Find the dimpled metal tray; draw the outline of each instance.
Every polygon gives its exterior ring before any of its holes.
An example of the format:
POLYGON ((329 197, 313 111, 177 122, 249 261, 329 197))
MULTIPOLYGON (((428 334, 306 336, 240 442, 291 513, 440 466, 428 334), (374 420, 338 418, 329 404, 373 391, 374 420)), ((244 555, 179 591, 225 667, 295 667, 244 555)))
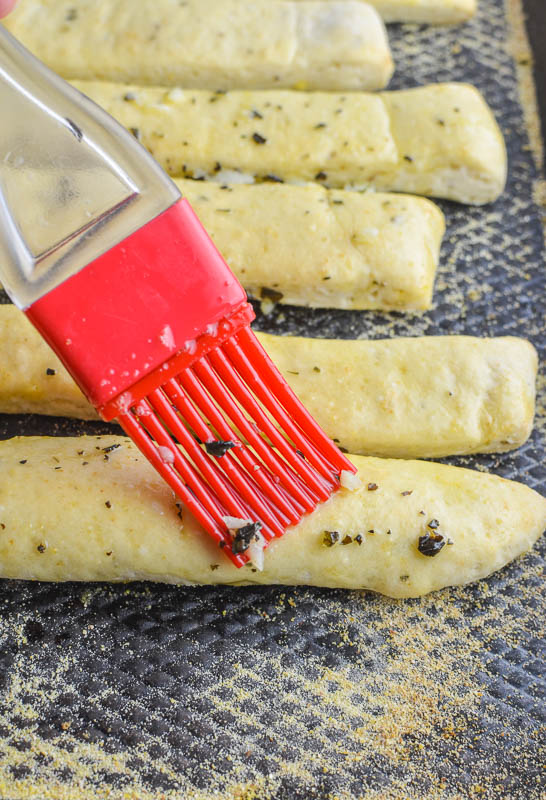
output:
MULTIPOLYGON (((109 585, 1 583, 0 588, 0 799, 73 800, 84 798, 294 800, 313 798, 374 798, 420 800, 470 798, 538 800, 546 794, 542 762, 545 748, 544 599, 540 577, 546 550, 544 544, 486 581, 400 603, 368 593, 300 588, 181 588, 151 584, 109 585)), ((543 232, 534 190, 538 188, 536 118, 520 89, 530 77, 529 54, 517 30, 521 21, 519 0, 480 0, 478 16, 465 27, 440 29, 417 26, 390 26, 397 67, 392 89, 433 81, 464 80, 479 86, 494 110, 508 142, 510 173, 506 194, 494 205, 475 209, 442 202, 448 224, 433 309, 424 315, 378 314, 278 307, 256 321, 260 330, 327 337, 374 337, 429 334, 524 335, 534 342, 544 363, 546 294, 543 232)), ((536 428, 529 442, 515 453, 449 460, 520 480, 546 494, 544 378, 540 378, 536 428)), ((27 416, 0 417, 0 435, 106 432, 106 425, 27 416)))

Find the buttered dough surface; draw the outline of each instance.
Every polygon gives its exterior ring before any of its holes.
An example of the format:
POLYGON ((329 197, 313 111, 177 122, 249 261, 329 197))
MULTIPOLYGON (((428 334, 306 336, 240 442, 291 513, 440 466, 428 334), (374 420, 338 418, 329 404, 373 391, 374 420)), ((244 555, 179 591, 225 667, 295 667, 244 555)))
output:
POLYGON ((171 491, 130 441, 121 437, 86 437, 70 438, 23 437, 0 442, 0 576, 18 579, 104 581, 147 580, 177 583, 259 583, 369 589, 394 597, 414 597, 449 585, 463 584, 488 575, 530 548, 546 525, 546 500, 528 487, 486 474, 434 463, 354 457, 363 486, 355 491, 340 489, 331 499, 268 547, 263 573, 250 566, 237 570, 184 508, 180 517, 171 491), (419 549, 419 539, 433 531, 443 537, 444 545, 435 556, 426 556, 419 549), (334 531, 339 537, 330 548, 324 542, 334 531))
POLYGON ((492 113, 481 94, 474 87, 460 83, 433 84, 409 90, 371 94, 360 92, 343 93, 272 91, 236 91, 224 93, 79 81, 74 84, 134 133, 173 177, 213 177, 223 170, 239 172, 246 179, 266 179, 271 175, 287 181, 315 181, 332 188, 371 188, 441 197, 465 203, 482 204, 495 200, 505 188, 507 161, 503 137, 492 113))
POLYGON ((416 310, 430 308, 434 280, 445 223, 441 210, 426 199, 404 195, 326 190, 318 185, 294 186, 270 182, 255 186, 176 180, 181 192, 188 199, 222 254, 248 292, 257 299, 274 296, 278 302, 315 307, 330 307, 350 309, 416 310))
POLYGON ((476 0, 366 0, 378 11, 385 22, 405 22, 437 24, 453 24, 463 22, 469 19, 476 13, 476 0))
MULTIPOLYGON (((331 437, 348 451, 394 457, 428 457, 512 450, 522 444, 531 432, 534 414, 537 355, 531 344, 518 338, 430 337, 371 341, 329 340, 257 334, 264 347, 302 401, 331 437)), ((0 413, 41 413, 93 419, 96 415, 55 355, 17 308, 0 304, 0 413)))
POLYGON ((63 77, 217 89, 301 87, 327 90, 350 89, 373 90, 386 86, 393 72, 393 64, 385 28, 379 15, 372 6, 352 0, 340 2, 276 3, 264 0, 71 0, 69 5, 53 0, 23 0, 6 21, 7 28, 34 53, 63 77))

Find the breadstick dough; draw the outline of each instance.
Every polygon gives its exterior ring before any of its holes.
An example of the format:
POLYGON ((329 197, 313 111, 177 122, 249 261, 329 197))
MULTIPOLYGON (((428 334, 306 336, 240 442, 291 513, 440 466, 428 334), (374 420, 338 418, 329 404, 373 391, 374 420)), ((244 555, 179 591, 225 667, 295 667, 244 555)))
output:
POLYGON ((463 584, 485 577, 530 548, 546 526, 546 500, 526 486, 490 475, 434 463, 354 457, 363 486, 354 492, 343 489, 267 549, 263 573, 250 566, 237 570, 185 509, 180 519, 172 492, 128 439, 110 436, 66 438, 21 437, 0 442, 0 573, 1 577, 50 581, 110 581, 147 580, 188 584, 244 583, 306 585, 372 590, 394 597, 415 597, 450 585, 463 584), (447 542, 436 556, 424 556, 418 549, 419 538, 434 530, 447 542), (330 548, 324 544, 325 531, 337 531, 340 540, 330 548), (353 538, 361 533, 363 541, 360 546, 353 538), (340 543, 348 535, 352 543, 340 543))
POLYGON ((385 22, 396 22, 430 24, 453 24, 463 22, 471 18, 476 13, 476 0, 367 0, 378 11, 385 22))
POLYGON ((374 7, 353 0, 341 2, 278 3, 256 0, 137 0, 72 0, 69 6, 54 0, 24 0, 5 21, 6 26, 22 43, 63 77, 216 89, 293 87, 328 90, 372 90, 385 87, 393 73, 393 63, 383 22, 374 7))
POLYGON ((429 308, 432 300, 433 285, 445 223, 442 213, 431 201, 406 195, 336 191, 313 185, 304 187, 269 183, 253 186, 177 180, 180 190, 190 202, 222 254, 248 292, 257 299, 270 296, 264 288, 279 294, 277 301, 293 305, 354 309, 417 310, 429 308))
MULTIPOLYGON (((506 451, 520 446, 529 436, 533 424, 537 363, 536 350, 525 340, 508 337, 485 339, 458 336, 411 338, 372 341, 358 340, 330 340, 258 334, 262 344, 307 408, 331 436, 347 451, 393 457, 439 457, 447 455, 506 451)), ((55 355, 19 310, 8 305, 0 306, 0 413, 39 413, 93 419, 96 415, 55 355)))
POLYGON ((214 177, 223 171, 238 172, 243 180, 262 180, 272 175, 289 182, 315 181, 332 188, 372 188, 441 197, 465 203, 482 204, 495 200, 504 190, 507 162, 503 136, 485 99, 474 87, 460 83, 440 83, 408 90, 376 94, 273 91, 236 91, 225 93, 78 81, 74 84, 133 132, 173 177, 214 177))

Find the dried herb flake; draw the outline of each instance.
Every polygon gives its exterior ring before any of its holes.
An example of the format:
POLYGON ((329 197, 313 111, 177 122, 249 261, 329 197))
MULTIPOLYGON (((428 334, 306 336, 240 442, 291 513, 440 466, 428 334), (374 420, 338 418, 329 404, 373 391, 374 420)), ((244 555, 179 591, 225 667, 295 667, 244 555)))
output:
POLYGON ((210 455, 212 455, 219 458, 224 456, 230 449, 236 447, 236 443, 230 440, 220 440, 216 441, 205 442, 205 446, 206 452, 210 455))

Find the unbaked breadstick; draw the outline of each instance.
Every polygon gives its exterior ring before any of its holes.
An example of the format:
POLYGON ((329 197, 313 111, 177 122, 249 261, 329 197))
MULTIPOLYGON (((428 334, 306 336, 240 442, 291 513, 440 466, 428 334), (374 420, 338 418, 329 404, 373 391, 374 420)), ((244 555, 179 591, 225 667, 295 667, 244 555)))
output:
POLYGON ((217 184, 179 179, 178 184, 231 267, 250 294, 257 298, 273 298, 278 302, 298 305, 352 309, 417 310, 430 307, 435 273, 445 224, 441 211, 428 200, 405 195, 345 192, 325 189, 315 185, 301 187, 271 183, 254 186, 217 184))
MULTIPOLYGON (((369 341, 327 340, 258 334, 267 351, 306 406, 331 436, 350 452, 396 457, 434 457, 482 452, 499 452, 517 448, 529 436, 533 422, 537 357, 534 348, 524 340, 514 338, 482 339, 471 337, 432 337, 369 341)), ((94 412, 55 356, 20 311, 11 306, 0 306, 0 412, 16 413, 30 412, 86 418, 95 418, 94 412)))
POLYGON ((239 170, 242 179, 261 180, 271 175, 287 181, 317 181, 328 187, 372 188, 442 197, 461 202, 481 204, 495 200, 503 190, 506 177, 506 154, 502 134, 482 95, 468 84, 436 84, 409 90, 377 94, 355 93, 233 91, 221 94, 205 91, 126 86, 108 83, 78 82, 74 84, 132 131, 171 175, 187 177, 212 177, 239 170))
POLYGON ((367 0, 378 11, 385 22, 396 22, 434 24, 454 24, 466 21, 474 15, 476 10, 476 0, 367 0))
POLYGON ((385 29, 376 9, 361 2, 274 2, 255 0, 137 0, 71 0, 69 5, 53 0, 24 0, 6 21, 6 27, 36 55, 64 77, 218 89, 301 87, 326 90, 351 89, 372 90, 386 86, 392 74, 393 64, 385 29))
POLYGON ((530 548, 546 526, 546 500, 526 486, 490 475, 434 463, 353 457, 363 485, 355 491, 342 489, 283 537, 270 544, 262 573, 251 566, 237 570, 184 509, 180 517, 171 491, 129 440, 119 437, 38 438, 23 437, 0 442, 0 577, 49 581, 110 581, 147 580, 188 584, 259 583, 369 589, 394 597, 411 597, 485 577, 530 548))

